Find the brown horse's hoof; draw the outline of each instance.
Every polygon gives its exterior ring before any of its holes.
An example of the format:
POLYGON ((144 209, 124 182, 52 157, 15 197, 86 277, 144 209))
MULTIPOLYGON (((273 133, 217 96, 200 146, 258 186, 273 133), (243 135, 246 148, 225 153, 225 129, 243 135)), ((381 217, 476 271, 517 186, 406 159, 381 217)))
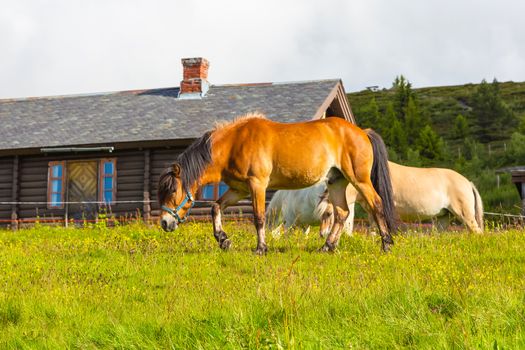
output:
POLYGON ((328 242, 324 242, 326 243, 318 250, 321 252, 334 252, 336 248, 335 245, 328 242))
POLYGON ((223 240, 220 244, 220 248, 225 251, 230 249, 232 243, 230 239, 227 239, 223 240))
POLYGON ((254 252, 255 254, 260 256, 268 254, 267 253, 268 249, 266 245, 262 246, 258 246, 256 250, 254 252))
POLYGON ((390 243, 382 241, 382 252, 387 253, 391 252, 391 249, 393 245, 393 243, 390 243))

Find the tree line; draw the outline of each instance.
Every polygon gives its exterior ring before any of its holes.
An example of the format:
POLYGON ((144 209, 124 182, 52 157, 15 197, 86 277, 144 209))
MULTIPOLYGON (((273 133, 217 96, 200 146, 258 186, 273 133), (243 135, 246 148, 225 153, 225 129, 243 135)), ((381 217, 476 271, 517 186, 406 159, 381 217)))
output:
POLYGON ((447 126, 448 135, 439 135, 433 123, 432 116, 427 110, 421 108, 417 92, 412 89, 412 84, 401 74, 392 83, 390 98, 380 106, 374 96, 370 99, 369 103, 355 112, 360 126, 373 128, 382 135, 390 151, 390 155, 393 160, 407 163, 412 165, 443 164, 458 161, 469 160, 475 157, 480 157, 480 153, 484 146, 499 141, 509 141, 509 155, 500 160, 500 165, 507 163, 525 162, 525 142, 525 120, 520 120, 506 104, 501 97, 499 83, 495 78, 490 84, 484 79, 468 98, 468 104, 465 114, 458 114, 451 125, 447 126), (508 130, 516 127, 516 132, 509 136, 508 130), (522 150, 520 157, 516 158, 518 150, 522 150))
POLYGON ((390 159, 401 164, 422 167, 436 166, 450 168, 460 172, 475 183, 481 193, 486 210, 519 213, 520 200, 515 187, 510 180, 510 174, 496 175, 496 170, 506 166, 525 165, 525 115, 517 116, 502 99, 499 82, 495 79, 490 83, 484 80, 473 89, 463 89, 459 95, 448 96, 448 102, 440 104, 436 103, 430 107, 429 94, 438 101, 446 99, 437 90, 427 89, 424 104, 407 79, 402 75, 395 78, 390 89, 371 93, 370 100, 352 107, 359 126, 373 128, 382 135, 389 150, 390 159))

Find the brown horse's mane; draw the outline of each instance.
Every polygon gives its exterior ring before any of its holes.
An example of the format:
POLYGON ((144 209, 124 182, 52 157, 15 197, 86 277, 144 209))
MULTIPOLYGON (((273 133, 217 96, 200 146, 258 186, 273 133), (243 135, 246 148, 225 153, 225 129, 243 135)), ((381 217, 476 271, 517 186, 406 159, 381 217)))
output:
POLYGON ((239 116, 235 118, 231 121, 224 121, 226 120, 217 121, 215 124, 213 131, 221 130, 229 127, 237 125, 249 119, 258 118, 263 119, 267 119, 264 114, 257 112, 253 112, 240 116, 239 116))
POLYGON ((177 180, 173 172, 172 168, 167 168, 162 171, 159 180, 158 190, 157 193, 157 197, 159 205, 162 205, 171 194, 176 191, 177 185, 177 180))

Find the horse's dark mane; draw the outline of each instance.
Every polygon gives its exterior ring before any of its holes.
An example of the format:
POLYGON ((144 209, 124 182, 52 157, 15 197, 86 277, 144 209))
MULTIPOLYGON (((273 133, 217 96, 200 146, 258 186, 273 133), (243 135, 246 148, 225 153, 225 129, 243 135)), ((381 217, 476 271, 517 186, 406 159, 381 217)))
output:
POLYGON ((160 205, 163 205, 168 196, 170 196, 176 190, 177 186, 177 180, 171 168, 167 168, 163 170, 160 176, 157 194, 157 198, 160 205))
POLYGON ((194 184, 195 182, 199 180, 206 167, 212 162, 211 151, 211 141, 210 137, 212 132, 208 131, 202 136, 190 145, 183 153, 179 155, 177 159, 174 163, 180 165, 181 169, 181 178, 183 188, 188 188, 194 184))
POLYGON ((182 184, 182 188, 189 188, 200 179, 205 169, 212 162, 211 151, 211 142, 210 137, 213 132, 209 131, 191 144, 183 153, 178 156, 176 161, 168 168, 163 171, 159 179, 158 196, 159 203, 163 204, 168 196, 175 192, 177 185, 177 179, 173 171, 173 165, 179 165, 181 169, 180 178, 182 184))

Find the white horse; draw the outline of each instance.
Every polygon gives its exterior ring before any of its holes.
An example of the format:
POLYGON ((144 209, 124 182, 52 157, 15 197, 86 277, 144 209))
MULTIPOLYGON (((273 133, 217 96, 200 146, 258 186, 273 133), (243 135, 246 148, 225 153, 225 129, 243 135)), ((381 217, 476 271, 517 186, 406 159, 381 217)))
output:
MULTIPOLYGON (((324 181, 312 186, 298 190, 278 190, 273 196, 267 208, 266 214, 268 227, 274 229, 274 232, 282 226, 285 231, 292 227, 297 227, 301 228, 308 234, 311 225, 316 225, 321 224, 320 230, 322 234, 328 233, 333 223, 333 208, 327 199, 327 186, 324 181)), ((351 220, 349 215, 349 218, 346 222, 343 230, 350 235, 353 229, 353 213, 351 220)), ((352 195, 354 189, 352 186, 350 190, 350 195, 352 195)))
MULTIPOLYGON (((438 218, 440 228, 445 228, 449 225, 447 212, 451 213, 456 217, 472 232, 481 233, 483 229, 483 206, 481 197, 474 184, 460 174, 450 169, 436 168, 421 168, 405 166, 389 162, 395 208, 400 218, 405 221, 417 221, 438 218)), ((356 201, 364 205, 360 195, 354 187, 349 185, 346 192, 350 212, 347 220, 353 220, 354 214, 354 206, 356 201)), ((322 220, 327 222, 321 224, 321 227, 329 226, 330 205, 325 198, 322 207, 329 212, 322 215, 322 220)), ((321 234, 326 234, 326 231, 321 231, 321 234)))

